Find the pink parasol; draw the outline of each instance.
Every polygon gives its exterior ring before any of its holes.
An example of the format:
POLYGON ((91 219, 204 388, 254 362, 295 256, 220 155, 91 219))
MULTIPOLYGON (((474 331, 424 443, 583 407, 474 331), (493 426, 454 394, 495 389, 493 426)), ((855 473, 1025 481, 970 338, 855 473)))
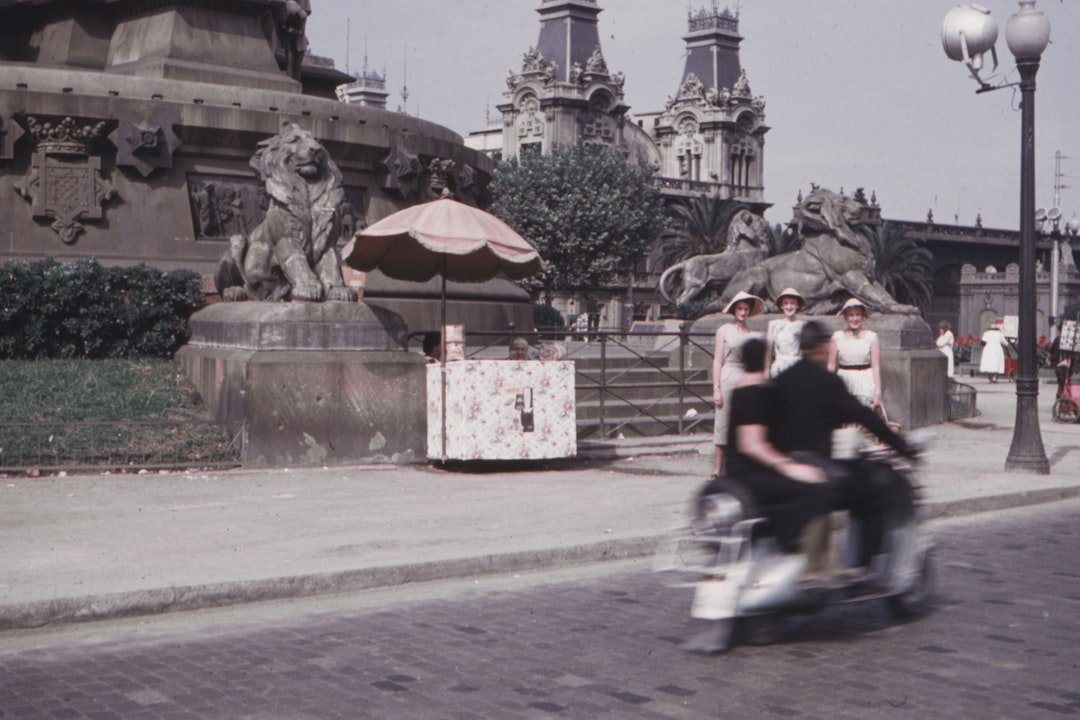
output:
POLYGON ((448 198, 443 198, 397 211, 359 232, 345 248, 343 260, 349 266, 362 271, 380 270, 390 278, 411 281, 424 281, 441 274, 444 279, 463 282, 480 282, 495 278, 500 272, 515 280, 533 275, 540 268, 540 257, 535 249, 508 225, 490 213, 448 198))
MULTIPOLYGON (((343 250, 343 260, 348 266, 364 272, 378 269, 390 278, 408 281, 426 281, 437 275, 442 275, 441 326, 446 331, 446 281, 481 282, 491 279, 502 273, 513 279, 528 277, 540 269, 541 261, 538 252, 512 228, 492 214, 448 198, 442 198, 395 212, 356 234, 343 250)), ((441 361, 442 371, 442 459, 446 460, 446 350, 444 345, 441 361)))

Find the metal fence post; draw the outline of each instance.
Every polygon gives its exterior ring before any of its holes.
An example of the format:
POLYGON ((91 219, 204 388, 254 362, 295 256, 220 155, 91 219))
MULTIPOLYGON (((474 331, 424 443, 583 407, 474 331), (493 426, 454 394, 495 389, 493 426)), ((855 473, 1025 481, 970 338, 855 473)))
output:
POLYGON ((689 322, 684 322, 679 324, 679 366, 678 411, 679 415, 678 424, 678 431, 680 435, 684 433, 686 372, 686 353, 689 340, 688 335, 689 322))
POLYGON ((599 411, 599 434, 601 438, 606 438, 605 400, 607 392, 607 377, 606 354, 607 334, 601 331, 598 335, 600 342, 601 375, 600 384, 599 411))

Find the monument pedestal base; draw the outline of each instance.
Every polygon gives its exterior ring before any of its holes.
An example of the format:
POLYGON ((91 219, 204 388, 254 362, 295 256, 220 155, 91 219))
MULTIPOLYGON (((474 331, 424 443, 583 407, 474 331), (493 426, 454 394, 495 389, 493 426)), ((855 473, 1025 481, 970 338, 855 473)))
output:
POLYGON ((404 463, 424 461, 426 438, 426 363, 421 356, 403 351, 408 331, 399 315, 365 303, 215 303, 191 317, 192 337, 176 356, 201 395, 215 421, 225 427, 238 443, 244 466, 308 466, 382 462, 404 463))

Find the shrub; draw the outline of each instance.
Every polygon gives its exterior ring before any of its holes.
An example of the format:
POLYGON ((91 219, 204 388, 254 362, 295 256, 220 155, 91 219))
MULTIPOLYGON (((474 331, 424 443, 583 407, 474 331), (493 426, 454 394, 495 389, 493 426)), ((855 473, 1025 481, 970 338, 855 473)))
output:
POLYGON ((12 261, 0 266, 0 359, 170 357, 189 338, 188 317, 205 302, 199 275, 191 270, 159 271, 143 265, 132 267, 103 267, 95 259, 80 259, 70 263, 61 263, 50 257, 35 263, 12 261))
POLYGON ((540 331, 548 330, 548 334, 541 334, 539 338, 551 340, 561 339, 565 333, 565 322, 561 313, 555 308, 546 304, 533 304, 533 313, 534 327, 540 331), (558 332, 551 333, 553 330, 558 332))
POLYGON ((563 316, 557 309, 550 305, 544 304, 533 304, 533 310, 534 326, 538 329, 562 328, 566 325, 563 316))

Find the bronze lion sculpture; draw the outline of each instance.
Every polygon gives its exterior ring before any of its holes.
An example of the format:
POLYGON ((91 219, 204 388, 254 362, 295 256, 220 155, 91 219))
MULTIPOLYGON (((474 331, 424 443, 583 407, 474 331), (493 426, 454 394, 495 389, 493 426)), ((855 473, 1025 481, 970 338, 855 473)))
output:
POLYGON ((772 257, 735 275, 727 285, 721 297, 708 308, 712 311, 721 310, 740 290, 773 300, 784 288, 793 287, 806 298, 806 313, 827 312, 850 296, 856 296, 877 312, 901 314, 918 314, 917 307, 898 303, 881 284, 874 280, 874 255, 868 239, 854 227, 862 217, 863 204, 852 198, 821 188, 816 188, 794 209, 792 225, 803 245, 797 250, 772 257))
POLYGON ((768 255, 769 226, 765 219, 747 210, 741 210, 732 218, 727 231, 727 243, 722 253, 695 256, 673 265, 665 270, 659 279, 658 290, 667 301, 677 305, 690 302, 711 285, 720 286, 729 281, 739 272, 763 261, 768 255))
POLYGON ((314 136, 294 123, 286 122, 280 133, 262 142, 250 162, 264 184, 269 203, 265 218, 249 235, 232 235, 229 249, 220 262, 215 277, 215 284, 224 301, 246 300, 356 301, 357 292, 343 283, 336 243, 341 237, 341 209, 344 198, 341 172, 314 136))

